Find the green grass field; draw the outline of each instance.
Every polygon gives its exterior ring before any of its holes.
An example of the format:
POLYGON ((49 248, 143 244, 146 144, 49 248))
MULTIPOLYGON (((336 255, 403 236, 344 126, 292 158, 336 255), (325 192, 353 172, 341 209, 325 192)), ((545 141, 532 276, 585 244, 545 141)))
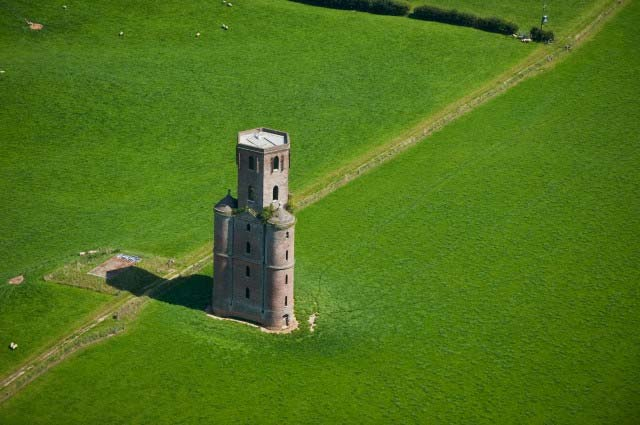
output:
POLYGON ((640 40, 635 27, 640 17, 640 5, 633 1, 597 36, 553 70, 525 82, 388 163, 300 213, 297 238, 297 316, 302 323, 313 310, 320 313, 316 333, 303 329, 290 336, 266 335, 246 326, 208 319, 201 312, 210 295, 210 269, 148 306, 129 333, 87 350, 59 366, 1 407, 1 423, 226 423, 635 423, 638 417, 640 374, 636 366, 640 358, 638 273, 640 216, 638 201, 640 112, 637 107, 639 58, 631 53, 640 40))
POLYGON ((79 305, 95 305, 96 296, 39 284, 37 279, 88 249, 108 247, 172 257, 199 248, 211 240, 211 206, 230 187, 235 187, 234 148, 236 131, 261 125, 285 129, 292 134, 295 163, 291 185, 295 190, 389 138, 508 67, 533 50, 493 34, 472 35, 463 29, 410 20, 315 8, 286 1, 253 1, 227 7, 218 2, 171 3, 108 1, 70 4, 66 11, 59 2, 12 1, 0 7, 0 97, 1 107, 0 205, 0 317, 2 346, 15 339, 20 344, 21 355, 0 354, 0 371, 4 371, 64 332, 86 308, 69 316, 74 304, 42 309, 49 299, 78 298, 79 305), (29 283, 17 288, 4 285, 8 278, 25 272, 29 283), (45 25, 43 32, 29 32, 20 16, 45 25), (227 33, 218 28, 223 21, 231 27, 227 33), (10 300, 31 299, 29 303, 15 303, 10 300), (14 319, 29 316, 25 323, 14 319))
POLYGON ((111 297, 90 291, 66 287, 51 283, 38 282, 28 279, 19 287, 14 287, 1 283, 0 288, 0 376, 3 376, 38 350, 60 338, 67 332, 80 324, 84 318, 99 306, 111 297), (15 351, 8 351, 7 346, 13 341, 18 343, 19 349, 15 351))
MULTIPOLYGON (((230 9, 217 2, 177 3, 105 1, 70 5, 65 11, 59 2, 19 0, 0 3, 0 89, 0 147, 0 192, 4 201, 0 209, 0 286, 10 277, 26 273, 28 286, 3 288, 0 301, 1 345, 12 339, 31 342, 21 346, 22 356, 35 352, 74 321, 65 307, 34 310, 32 305, 47 305, 49 284, 34 288, 41 276, 74 259, 76 252, 94 248, 115 248, 171 257, 196 249, 211 239, 210 206, 228 187, 234 187, 233 147, 236 130, 262 125, 286 129, 292 134, 295 163, 292 178, 293 191, 302 191, 333 170, 391 139, 438 109, 494 77, 536 49, 496 35, 434 23, 317 8, 281 0, 241 2, 230 9), (28 30, 23 19, 44 23, 42 33, 28 30), (11 298, 32 299, 29 305, 10 303, 11 298), (16 322, 15 317, 29 315, 28 324, 16 322), (221 22, 231 26, 227 33, 219 29, 221 22), (55 322, 61 329, 51 334, 50 328, 55 322)), ((568 9, 582 15, 599 0, 593 0, 568 9)), ((486 13, 502 13, 498 3, 487 4, 486 13)), ((0 371, 16 364, 0 355, 0 371)))
POLYGON ((70 5, 65 12, 58 2, 13 2, 14 15, 2 10, 0 62, 2 66, 0 126, 3 130, 0 187, 4 202, 0 223, 2 265, 0 278, 40 268, 43 261, 55 266, 74 252, 104 246, 131 249, 171 256, 201 246, 211 238, 210 205, 234 183, 233 149, 236 131, 261 125, 287 129, 292 135, 296 165, 291 181, 294 191, 396 135, 434 111, 495 76, 533 50, 503 37, 425 22, 318 8, 285 1, 255 0, 228 8, 219 2, 175 3, 109 1, 70 5), (41 33, 31 33, 15 16, 23 16, 46 25, 41 33), (231 27, 227 33, 218 28, 223 21, 231 27))
POLYGON ((63 298, 96 305, 94 295, 78 294, 38 283, 40 277, 74 258, 78 251, 107 247, 171 257, 199 248, 211 240, 211 205, 230 187, 235 187, 234 141, 236 131, 262 125, 285 129, 292 134, 295 166, 291 182, 294 191, 387 140, 517 62, 535 49, 492 34, 479 34, 460 28, 396 18, 316 8, 281 0, 254 0, 229 8, 218 2, 179 3, 106 1, 70 4, 65 11, 59 2, 10 1, 0 4, 0 80, 0 144, 3 153, 0 157, 0 286, 13 276, 26 273, 28 283, 19 288, 3 286, 0 301, 1 345, 21 340, 21 356, 0 354, 0 372, 68 330, 78 316, 67 314, 74 306, 39 309, 62 292, 63 298), (23 19, 44 23, 41 33, 28 30, 23 19), (14 303, 12 299, 30 299, 31 303, 14 303), (231 26, 227 33, 220 29, 221 22, 231 26), (29 316, 25 324, 14 319, 29 316))

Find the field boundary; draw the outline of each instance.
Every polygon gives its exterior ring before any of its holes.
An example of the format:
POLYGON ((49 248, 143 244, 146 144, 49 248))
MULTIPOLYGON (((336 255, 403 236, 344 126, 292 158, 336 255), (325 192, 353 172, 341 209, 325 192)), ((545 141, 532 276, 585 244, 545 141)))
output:
MULTIPOLYGON (((559 42, 551 47, 539 47, 531 55, 479 89, 451 104, 385 145, 377 148, 333 172, 301 192, 297 201, 298 209, 303 209, 320 200, 364 174, 387 162, 396 156, 441 130, 450 123, 463 116, 525 80, 553 67, 570 53, 572 49, 578 47, 601 29, 603 25, 628 3, 628 0, 612 0, 591 13, 592 18, 583 28, 577 29, 576 35, 567 37, 566 42, 559 42)), ((169 289, 176 278, 199 270, 212 258, 210 253, 187 266, 183 270, 169 273, 146 286, 140 296, 129 294, 103 307, 84 324, 51 346, 43 353, 32 357, 16 370, 0 380, 0 405, 27 385, 74 353, 85 347, 96 343, 124 331, 124 326, 116 327, 92 335, 91 332, 107 319, 127 305, 136 304, 135 315, 148 300, 150 296, 169 289)))

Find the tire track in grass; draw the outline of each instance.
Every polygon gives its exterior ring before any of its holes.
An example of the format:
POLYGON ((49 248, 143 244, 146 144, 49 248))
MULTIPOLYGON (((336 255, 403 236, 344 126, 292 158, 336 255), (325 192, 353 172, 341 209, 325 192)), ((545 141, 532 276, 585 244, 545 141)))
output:
MULTIPOLYGON (((298 209, 302 209, 318 201, 367 172, 381 165, 440 130, 452 122, 525 80, 543 71, 551 68, 570 53, 572 49, 580 46, 600 30, 605 23, 627 4, 630 0, 614 0, 604 6, 586 26, 578 30, 575 36, 566 38, 567 43, 559 43, 549 50, 544 48, 539 48, 518 64, 471 94, 451 104, 410 130, 400 137, 343 167, 335 171, 303 191, 298 202, 298 209)), ((109 304, 93 317, 84 325, 53 345, 43 353, 27 362, 0 381, 0 404, 13 396, 21 389, 72 354, 89 345, 98 342, 123 331, 124 327, 89 338, 91 331, 125 306, 130 305, 143 306, 148 300, 150 296, 169 289, 176 278, 201 269, 211 258, 213 254, 207 254, 181 271, 168 274, 148 285, 141 296, 130 294, 115 302, 109 304)), ((137 315, 141 308, 137 308, 133 315, 137 315)))

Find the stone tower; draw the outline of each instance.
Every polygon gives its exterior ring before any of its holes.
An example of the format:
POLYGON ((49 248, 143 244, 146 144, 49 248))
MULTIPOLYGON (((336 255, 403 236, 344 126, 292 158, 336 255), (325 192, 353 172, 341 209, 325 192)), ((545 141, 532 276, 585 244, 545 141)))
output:
POLYGON ((294 314, 294 233, 295 217, 287 211, 290 156, 290 141, 287 133, 265 128, 259 128, 239 132, 236 150, 236 162, 238 169, 238 199, 233 198, 230 192, 214 206, 214 281, 212 310, 215 315, 238 318, 259 324, 267 329, 280 330, 297 325, 294 314))

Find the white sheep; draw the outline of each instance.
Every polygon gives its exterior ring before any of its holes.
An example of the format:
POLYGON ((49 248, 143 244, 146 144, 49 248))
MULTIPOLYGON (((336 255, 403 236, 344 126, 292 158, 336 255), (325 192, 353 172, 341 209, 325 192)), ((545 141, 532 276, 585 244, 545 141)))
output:
POLYGON ((124 35, 124 31, 120 31, 119 34, 120 37, 123 37, 124 35))
POLYGON ((201 32, 198 32, 195 34, 196 38, 199 38, 201 34, 199 33, 201 32))

